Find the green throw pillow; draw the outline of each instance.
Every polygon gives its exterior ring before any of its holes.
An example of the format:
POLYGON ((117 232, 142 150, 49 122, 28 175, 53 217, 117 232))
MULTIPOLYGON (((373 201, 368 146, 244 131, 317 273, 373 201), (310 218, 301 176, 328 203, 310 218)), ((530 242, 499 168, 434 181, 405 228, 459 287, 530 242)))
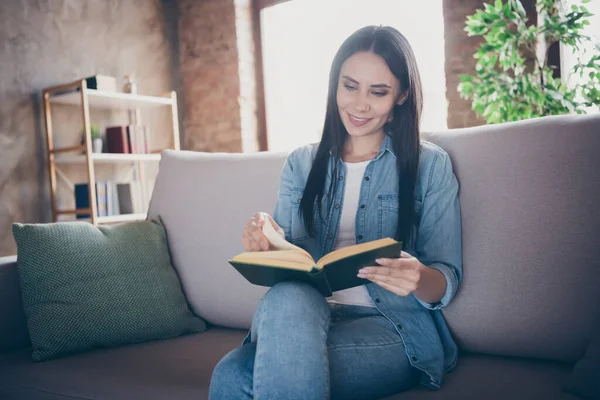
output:
POLYGON ((141 221, 97 228, 88 222, 74 222, 39 224, 13 224, 13 232, 17 245, 18 259, 17 264, 21 282, 23 303, 33 350, 32 357, 36 362, 96 348, 109 347, 158 339, 163 339, 206 330, 206 323, 191 312, 185 299, 179 279, 171 264, 165 229, 160 223, 153 221, 141 221))

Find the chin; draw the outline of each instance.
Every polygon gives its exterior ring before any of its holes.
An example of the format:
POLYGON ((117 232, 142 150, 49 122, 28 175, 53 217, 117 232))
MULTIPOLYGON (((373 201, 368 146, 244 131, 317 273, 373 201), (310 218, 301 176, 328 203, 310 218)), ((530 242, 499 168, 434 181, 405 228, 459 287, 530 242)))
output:
POLYGON ((371 129, 365 130, 366 129, 358 128, 352 125, 348 126, 349 125, 344 124, 344 126, 349 136, 356 137, 361 137, 368 136, 375 133, 376 132, 371 129))

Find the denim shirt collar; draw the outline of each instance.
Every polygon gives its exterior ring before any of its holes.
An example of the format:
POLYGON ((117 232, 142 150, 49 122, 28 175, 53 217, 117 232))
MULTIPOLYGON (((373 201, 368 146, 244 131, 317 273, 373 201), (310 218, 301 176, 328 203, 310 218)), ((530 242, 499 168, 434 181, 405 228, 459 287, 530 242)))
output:
POLYGON ((384 140, 380 147, 380 149, 378 153, 375 158, 375 160, 377 160, 381 158, 386 151, 390 152, 395 158, 397 156, 396 155, 392 147, 392 141, 391 136, 387 131, 384 138, 384 140))
MULTIPOLYGON (((374 159, 375 160, 379 160, 383 155, 386 151, 391 153, 395 158, 397 156, 396 155, 393 149, 391 135, 387 130, 383 141, 377 154, 374 159)), ((332 155, 332 151, 330 149, 328 154, 332 155)))

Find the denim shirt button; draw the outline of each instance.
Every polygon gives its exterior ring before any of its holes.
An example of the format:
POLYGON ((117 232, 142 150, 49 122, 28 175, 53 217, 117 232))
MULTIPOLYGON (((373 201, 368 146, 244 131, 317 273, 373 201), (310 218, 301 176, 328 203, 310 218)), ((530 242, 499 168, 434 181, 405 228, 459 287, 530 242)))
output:
POLYGON ((397 324, 397 327, 400 329, 402 329, 402 325, 401 324, 397 324))
POLYGON ((327 236, 329 239, 333 238, 333 235, 332 234, 328 234, 327 236))
POLYGON ((361 209, 364 209, 365 207, 364 203, 363 205, 360 206, 361 209))
POLYGON ((369 181, 370 179, 370 177, 368 176, 364 178, 366 179, 364 180, 369 181))
POLYGON ((363 239, 363 236, 362 235, 358 235, 358 239, 361 240, 363 239))
POLYGON ((340 207, 340 204, 336 204, 335 207, 337 209, 341 208, 340 207))
POLYGON ((416 356, 413 356, 411 357, 413 361, 417 361, 418 360, 416 356))
POLYGON ((376 298, 375 301, 376 303, 380 303, 380 299, 378 298, 376 298))
POLYGON ((343 180, 343 176, 340 175, 339 178, 339 180, 343 180))

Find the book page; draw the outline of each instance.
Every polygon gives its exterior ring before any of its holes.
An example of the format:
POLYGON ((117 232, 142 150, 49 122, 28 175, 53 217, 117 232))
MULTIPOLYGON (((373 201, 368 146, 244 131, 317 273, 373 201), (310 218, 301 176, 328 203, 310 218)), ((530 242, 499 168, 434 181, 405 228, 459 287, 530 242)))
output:
MULTIPOLYGON (((396 240, 389 238, 386 238, 346 247, 329 253, 321 258, 317 263, 317 267, 322 269, 326 265, 330 263, 350 256, 396 243, 396 240)), ((400 257, 400 254, 397 255, 400 257)))
POLYGON ((302 253, 314 261, 308 252, 303 249, 299 247, 294 245, 286 240, 281 234, 277 232, 267 216, 264 217, 265 222, 263 226, 262 231, 265 236, 273 248, 277 250, 291 250, 296 251, 302 253))
POLYGON ((234 257, 232 261, 236 262, 259 265, 264 265, 310 271, 314 265, 314 260, 308 255, 299 252, 295 250, 280 250, 278 251, 273 251, 251 252, 242 253, 234 257))

